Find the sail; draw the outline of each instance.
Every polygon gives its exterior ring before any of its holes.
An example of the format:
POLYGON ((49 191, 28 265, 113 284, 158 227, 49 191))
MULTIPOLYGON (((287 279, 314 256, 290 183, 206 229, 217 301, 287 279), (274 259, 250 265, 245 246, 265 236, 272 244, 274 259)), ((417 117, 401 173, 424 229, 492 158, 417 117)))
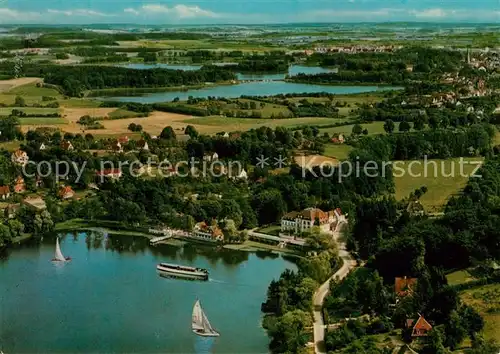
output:
POLYGON ((57 237, 56 242, 56 247, 54 259, 58 261, 64 261, 66 260, 61 251, 58 239, 57 237))
POLYGON ((195 330, 202 330, 204 329, 203 324, 203 311, 200 304, 199 300, 197 300, 193 308, 192 319, 192 329, 195 330))
POLYGON ((202 319, 203 319, 202 323, 204 331, 204 332, 209 333, 213 333, 215 332, 210 323, 206 315, 202 309, 202 319))

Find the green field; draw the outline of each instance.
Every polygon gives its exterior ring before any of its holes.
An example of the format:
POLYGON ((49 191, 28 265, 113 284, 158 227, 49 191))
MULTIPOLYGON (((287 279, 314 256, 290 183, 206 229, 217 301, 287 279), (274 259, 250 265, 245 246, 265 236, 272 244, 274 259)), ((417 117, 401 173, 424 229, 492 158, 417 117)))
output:
MULTIPOLYGON (((347 125, 343 126, 335 127, 320 129, 321 134, 326 132, 331 135, 340 134, 346 135, 350 135, 355 124, 350 124, 352 125, 347 125)), ((385 131, 383 127, 384 122, 375 122, 371 123, 361 124, 362 128, 368 130, 368 135, 381 134, 385 134, 385 131)))
POLYGON ((447 280, 449 285, 457 285, 466 283, 475 280, 475 278, 466 270, 460 270, 446 275, 447 280))
POLYGON ((41 87, 37 87, 36 84, 25 84, 27 85, 18 86, 0 94, 0 103, 11 105, 15 103, 16 96, 21 96, 27 105, 32 105, 36 104, 45 105, 55 101, 43 101, 42 96, 54 97, 61 106, 78 108, 97 107, 102 103, 99 101, 74 98, 66 99, 55 89, 41 87))
POLYGON ((474 307, 481 315, 485 321, 485 326, 483 332, 484 338, 488 340, 492 339, 500 342, 500 284, 490 284, 461 292, 460 296, 465 303, 474 307))
POLYGON ((139 114, 136 112, 130 111, 123 109, 117 109, 117 110, 110 112, 108 115, 110 119, 120 119, 133 118, 138 117, 139 114))
POLYGON ((61 94, 57 90, 49 88, 37 87, 36 84, 28 84, 16 87, 8 91, 7 93, 12 95, 27 96, 47 96, 57 98, 62 98, 61 94))
POLYGON ((32 117, 28 118, 20 118, 19 120, 21 125, 58 125, 67 124, 68 122, 63 118, 57 118, 37 117, 32 117))
POLYGON ((65 107, 72 108, 95 108, 100 107, 102 101, 87 99, 70 98, 70 99, 59 100, 60 105, 65 107))
MULTIPOLYGON (((468 180, 468 176, 461 176, 459 163, 460 158, 445 160, 431 160, 427 161, 427 172, 423 161, 410 165, 413 161, 399 161, 397 165, 393 165, 393 169, 394 173, 403 176, 395 176, 394 179, 396 190, 395 197, 399 200, 408 197, 411 192, 425 185, 429 190, 421 197, 420 201, 427 212, 439 212, 446 203, 449 197, 457 193, 464 188, 468 180), (394 166, 396 166, 404 170, 404 175, 399 171, 395 171, 394 166), (453 167, 455 172, 453 177, 446 177, 452 174, 453 167), (434 164, 435 161, 437 168, 434 164)), ((464 164, 463 169, 464 175, 470 175, 476 168, 476 164, 464 164)), ((464 161, 471 162, 482 162, 483 158, 464 158, 464 161)))
POLYGON ((323 155, 327 157, 335 158, 338 160, 345 160, 347 159, 349 154, 353 149, 353 147, 349 145, 343 144, 327 144, 324 146, 325 150, 323 154, 323 155))
POLYGON ((262 126, 268 126, 273 127, 282 126, 290 128, 291 127, 297 127, 307 125, 318 125, 318 126, 330 124, 336 121, 331 118, 295 118, 281 119, 235 118, 219 117, 213 116, 215 117, 204 117, 184 120, 183 123, 194 125, 220 126, 221 131, 229 131, 246 130, 262 126))
POLYGON ((0 107, 0 115, 4 116, 6 115, 10 115, 13 109, 14 110, 15 109, 23 112, 27 114, 35 114, 44 115, 58 113, 60 112, 60 109, 56 108, 48 108, 26 107, 0 107))

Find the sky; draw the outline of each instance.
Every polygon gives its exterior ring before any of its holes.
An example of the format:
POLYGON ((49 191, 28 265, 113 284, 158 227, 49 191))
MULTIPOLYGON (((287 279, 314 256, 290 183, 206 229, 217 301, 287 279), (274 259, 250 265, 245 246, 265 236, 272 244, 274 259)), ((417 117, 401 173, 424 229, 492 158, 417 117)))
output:
POLYGON ((163 0, 0 0, 0 24, 22 24, 26 23, 49 24, 131 23, 144 24, 253 24, 312 22, 374 22, 410 21, 427 22, 477 22, 500 23, 500 0, 316 0, 181 0, 177 1, 163 0))

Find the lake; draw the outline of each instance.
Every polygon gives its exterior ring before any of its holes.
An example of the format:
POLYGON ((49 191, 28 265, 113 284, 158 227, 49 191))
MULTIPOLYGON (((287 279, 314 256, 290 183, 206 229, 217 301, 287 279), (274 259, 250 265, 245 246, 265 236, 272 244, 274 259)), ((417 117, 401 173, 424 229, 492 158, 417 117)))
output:
POLYGON ((272 279, 277 278, 285 268, 296 269, 294 264, 274 255, 214 249, 210 247, 190 244, 180 247, 162 245, 151 247, 146 238, 127 236, 105 236, 95 233, 63 234, 60 240, 63 253, 74 261, 61 265, 55 265, 50 261, 54 253, 55 237, 46 237, 41 241, 33 240, 9 250, 0 261, 0 349, 7 353, 251 353, 267 353, 268 338, 261 324, 260 304, 265 300, 267 288, 272 279), (155 267, 160 262, 170 262, 206 268, 210 270, 210 281, 204 282, 161 278, 157 275, 155 267), (191 312, 198 297, 211 323, 222 335, 217 338, 201 338, 191 332, 191 312))
POLYGON ((281 81, 276 81, 262 82, 256 81, 254 82, 246 82, 233 85, 215 85, 197 89, 171 91, 163 92, 151 93, 140 96, 131 96, 103 97, 97 99, 127 102, 152 103, 163 102, 169 102, 176 98, 182 100, 186 100, 191 96, 197 98, 205 98, 209 96, 218 97, 237 98, 243 95, 252 96, 265 96, 282 94, 305 93, 313 93, 326 92, 334 94, 349 94, 398 89, 390 86, 338 86, 307 84, 281 81))
MULTIPOLYGON (((273 74, 265 73, 237 73, 238 80, 281 80, 285 79, 286 75, 296 75, 300 73, 311 74, 315 74, 331 72, 335 72, 337 70, 335 69, 326 68, 314 66, 291 65, 287 73, 277 73, 273 74)), ((131 64, 119 65, 131 69, 148 69, 161 68, 177 70, 199 70, 203 65, 180 65, 159 63, 155 64, 129 63, 131 64)))

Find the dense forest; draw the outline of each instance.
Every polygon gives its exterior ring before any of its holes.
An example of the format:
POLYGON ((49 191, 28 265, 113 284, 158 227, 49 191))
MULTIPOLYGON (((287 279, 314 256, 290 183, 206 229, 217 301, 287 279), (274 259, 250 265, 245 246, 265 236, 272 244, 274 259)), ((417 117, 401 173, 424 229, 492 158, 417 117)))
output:
POLYGON ((193 71, 188 71, 161 69, 138 70, 119 67, 97 66, 31 66, 25 69, 29 75, 43 77, 46 83, 60 86, 68 96, 81 96, 85 90, 112 88, 122 88, 132 87, 136 88, 177 86, 202 84, 206 82, 218 82, 222 81, 235 80, 236 76, 231 72, 216 66, 205 66, 199 70, 193 71))

